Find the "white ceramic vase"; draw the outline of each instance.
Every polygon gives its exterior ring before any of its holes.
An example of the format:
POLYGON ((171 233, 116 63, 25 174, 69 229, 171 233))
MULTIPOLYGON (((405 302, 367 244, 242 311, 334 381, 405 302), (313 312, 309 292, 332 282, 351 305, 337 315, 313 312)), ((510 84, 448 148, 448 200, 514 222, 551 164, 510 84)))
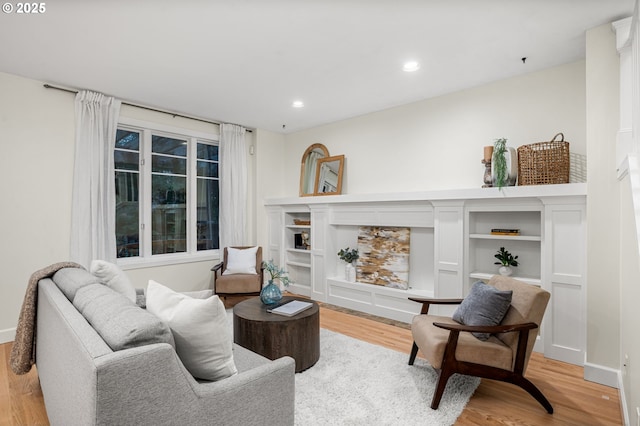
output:
POLYGON ((512 274, 512 269, 508 266, 501 266, 498 271, 500 275, 507 276, 513 275, 512 274))
POLYGON ((352 264, 348 262, 345 266, 345 280, 348 282, 355 282, 356 280, 356 270, 352 264))

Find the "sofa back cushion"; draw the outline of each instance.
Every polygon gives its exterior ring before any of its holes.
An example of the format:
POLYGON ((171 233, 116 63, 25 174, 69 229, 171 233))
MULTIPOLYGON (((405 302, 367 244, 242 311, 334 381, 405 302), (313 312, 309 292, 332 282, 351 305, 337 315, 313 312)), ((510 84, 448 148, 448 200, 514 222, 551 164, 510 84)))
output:
POLYGON ((171 330, 162 321, 152 314, 141 308, 124 296, 101 284, 91 284, 77 290, 73 303, 77 310, 83 315, 96 331, 114 351, 157 343, 168 343, 174 346, 171 330))
POLYGON ((81 288, 91 284, 96 284, 101 283, 99 279, 84 269, 78 268, 64 268, 57 271, 52 278, 53 280, 69 301, 73 302, 77 291, 81 288))

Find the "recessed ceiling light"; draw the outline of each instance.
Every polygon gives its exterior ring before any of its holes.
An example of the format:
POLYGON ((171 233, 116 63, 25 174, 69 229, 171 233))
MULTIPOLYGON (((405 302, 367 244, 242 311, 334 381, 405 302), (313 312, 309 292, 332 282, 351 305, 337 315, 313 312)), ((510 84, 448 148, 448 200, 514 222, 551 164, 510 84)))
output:
POLYGON ((405 62, 403 66, 403 71, 408 72, 413 72, 417 71, 420 67, 419 63, 416 61, 407 61, 409 62, 405 62))
POLYGON ((302 108, 304 107, 304 103, 305 102, 297 100, 299 101, 295 101, 292 103, 292 107, 297 108, 302 108))

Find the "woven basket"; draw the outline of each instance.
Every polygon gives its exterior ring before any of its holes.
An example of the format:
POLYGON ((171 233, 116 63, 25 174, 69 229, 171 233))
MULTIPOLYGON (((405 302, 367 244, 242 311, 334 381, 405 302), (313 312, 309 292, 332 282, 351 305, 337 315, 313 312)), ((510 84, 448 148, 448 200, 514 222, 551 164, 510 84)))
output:
POLYGON ((554 136, 552 140, 547 142, 542 142, 520 146, 518 150, 518 185, 531 185, 560 184, 569 183, 570 165, 569 142, 565 141, 563 133, 559 133, 554 136), (561 140, 556 140, 559 136, 561 140))

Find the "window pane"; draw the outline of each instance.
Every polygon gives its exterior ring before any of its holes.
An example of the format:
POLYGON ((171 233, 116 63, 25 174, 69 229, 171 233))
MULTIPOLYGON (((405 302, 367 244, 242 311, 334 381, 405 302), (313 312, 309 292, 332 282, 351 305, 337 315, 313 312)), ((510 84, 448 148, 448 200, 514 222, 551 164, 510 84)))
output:
POLYGON ((187 160, 183 159, 158 155, 152 155, 152 172, 156 173, 173 174, 186 175, 187 165, 187 160))
POLYGON ((220 176, 218 176, 218 163, 209 162, 203 161, 197 161, 197 175, 205 177, 212 177, 216 178, 220 176))
POLYGON ((186 157, 187 153, 187 141, 183 140, 160 136, 154 135, 152 137, 152 152, 162 154, 186 157))
POLYGON ((120 170, 133 170, 137 171, 139 162, 139 154, 135 152, 131 152, 125 151, 115 150, 114 155, 115 169, 120 170))
POLYGON ((115 148, 127 149, 137 151, 139 150, 139 133, 135 131, 124 130, 122 129, 118 129, 116 135, 115 148))
POLYGON ((116 233, 117 257, 128 257, 139 256, 139 212, 138 189, 138 174, 127 172, 115 172, 116 196, 116 233))
POLYGON ((197 148, 197 159, 207 160, 218 161, 218 146, 214 145, 210 145, 201 143, 198 143, 197 148))
POLYGON ((186 225, 187 221, 186 196, 186 178, 174 176, 152 175, 152 254, 186 252, 186 225))
POLYGON ((218 224, 219 202, 219 181, 208 179, 198 179, 197 184, 197 250, 219 249, 219 228, 218 224))

